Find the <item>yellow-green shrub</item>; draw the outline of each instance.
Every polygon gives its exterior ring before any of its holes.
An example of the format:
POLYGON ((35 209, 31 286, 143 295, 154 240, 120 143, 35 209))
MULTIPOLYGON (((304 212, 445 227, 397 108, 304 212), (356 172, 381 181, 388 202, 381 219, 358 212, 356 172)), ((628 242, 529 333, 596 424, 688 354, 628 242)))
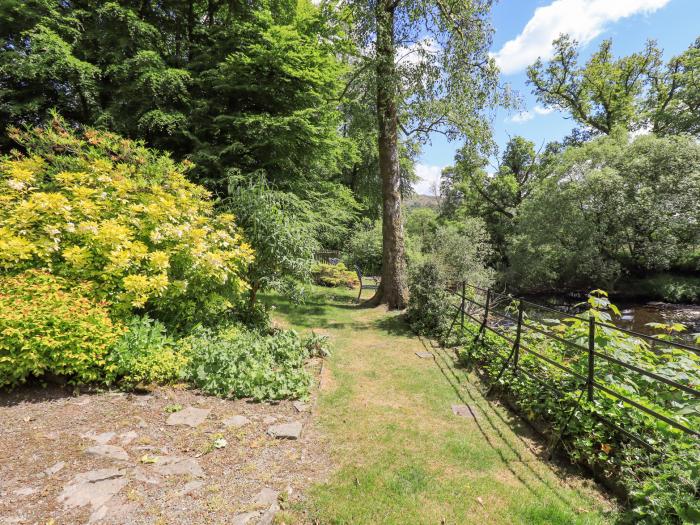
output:
POLYGON ((106 379, 108 383, 118 383, 128 388, 140 384, 158 383, 163 384, 171 383, 179 379, 188 360, 176 341, 167 335, 163 325, 146 317, 136 317, 129 322, 125 333, 114 346, 107 359, 108 365, 108 373, 106 379))
POLYGON ((335 264, 317 263, 312 268, 312 275, 315 283, 323 286, 336 287, 345 286, 349 288, 354 288, 359 285, 359 280, 355 272, 349 271, 343 263, 335 264))
POLYGON ((30 270, 17 276, 0 276, 0 386, 15 385, 23 382, 30 376, 41 376, 47 373, 69 377, 73 382, 80 383, 99 381, 104 377, 107 353, 123 332, 123 327, 110 321, 106 303, 97 303, 85 296, 90 294, 89 286, 71 284, 48 273, 36 270, 30 270))
POLYGON ((231 214, 216 214, 208 191, 187 181, 182 173, 188 166, 174 163, 169 157, 109 133, 88 130, 81 134, 71 133, 60 118, 56 117, 50 126, 25 131, 11 130, 11 136, 26 149, 26 155, 14 154, 0 159, 0 271, 15 273, 28 268, 44 268, 73 281, 92 281, 95 298, 109 301, 117 314, 126 316, 134 309, 144 309, 178 326, 213 317, 232 306, 247 287, 242 274, 253 255, 252 250, 243 240, 231 214))

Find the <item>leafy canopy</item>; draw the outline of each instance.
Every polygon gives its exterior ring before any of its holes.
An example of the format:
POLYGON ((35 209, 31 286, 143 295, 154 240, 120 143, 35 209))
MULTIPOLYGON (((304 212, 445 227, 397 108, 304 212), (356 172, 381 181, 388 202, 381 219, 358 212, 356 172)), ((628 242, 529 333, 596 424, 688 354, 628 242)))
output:
POLYGON ((612 40, 604 40, 585 65, 580 65, 578 43, 565 35, 554 41, 555 54, 546 66, 540 59, 528 69, 528 78, 539 101, 545 105, 569 112, 578 123, 598 133, 610 134, 617 126, 631 131, 642 128, 648 128, 657 133, 668 134, 686 133, 697 134, 700 130, 700 39, 687 50, 664 65, 661 51, 653 41, 648 41, 643 51, 619 58, 613 57, 612 40))

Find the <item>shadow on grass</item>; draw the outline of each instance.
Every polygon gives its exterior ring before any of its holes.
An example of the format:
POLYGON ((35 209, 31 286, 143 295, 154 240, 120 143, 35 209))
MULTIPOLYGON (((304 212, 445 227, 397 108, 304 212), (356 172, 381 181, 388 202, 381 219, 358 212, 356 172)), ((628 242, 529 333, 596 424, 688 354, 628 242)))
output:
POLYGON ((383 317, 377 320, 373 323, 375 327, 390 335, 395 336, 412 337, 414 335, 407 321, 405 312, 397 315, 392 315, 383 317))
POLYGON ((579 510, 577 505, 529 464, 532 460, 537 461, 559 478, 564 478, 568 475, 582 473, 579 469, 569 463, 555 463, 544 459, 547 451, 540 436, 516 414, 509 410, 505 416, 491 406, 492 402, 470 380, 465 369, 456 367, 455 359, 450 356, 448 349, 442 348, 421 337, 421 342, 426 350, 433 353, 435 363, 443 376, 448 382, 461 402, 478 408, 482 417, 473 419, 485 442, 497 453, 502 463, 536 499, 542 500, 543 491, 548 493, 576 514, 579 510), (517 439, 533 456, 525 457, 512 438, 517 439), (510 459, 503 453, 504 449, 510 451, 516 459, 510 459), (541 450, 532 450, 532 442, 540 445, 541 450), (522 474, 515 469, 516 465, 521 467, 522 474))
POLYGON ((349 295, 325 290, 321 291, 314 291, 302 301, 294 302, 288 298, 275 294, 263 295, 262 300, 267 306, 274 307, 276 311, 287 319, 295 328, 310 329, 332 327, 336 329, 341 329, 351 327, 358 323, 338 321, 335 319, 346 316, 341 312, 351 312, 359 308, 349 295))

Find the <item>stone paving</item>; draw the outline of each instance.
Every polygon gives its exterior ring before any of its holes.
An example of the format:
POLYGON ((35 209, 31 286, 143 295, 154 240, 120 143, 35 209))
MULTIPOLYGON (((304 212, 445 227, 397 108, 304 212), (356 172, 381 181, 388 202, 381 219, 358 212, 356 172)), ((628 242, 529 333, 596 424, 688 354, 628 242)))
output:
POLYGON ((1 524, 66 523, 159 523, 198 523, 271 524, 284 503, 297 498, 310 483, 322 480, 330 468, 311 426, 309 404, 300 402, 264 404, 220 400, 184 390, 161 389, 144 396, 116 393, 72 396, 56 388, 43 394, 28 390, 3 395, 0 404, 0 516, 1 524))

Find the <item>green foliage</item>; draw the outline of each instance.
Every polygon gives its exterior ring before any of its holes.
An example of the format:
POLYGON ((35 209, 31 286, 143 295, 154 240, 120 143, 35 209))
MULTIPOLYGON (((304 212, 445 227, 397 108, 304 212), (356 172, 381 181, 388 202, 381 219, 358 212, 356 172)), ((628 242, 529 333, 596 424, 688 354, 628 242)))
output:
POLYGON ((357 265, 364 275, 380 275, 382 267, 382 229, 381 222, 364 221, 356 226, 354 231, 346 243, 344 250, 344 261, 347 266, 353 268, 357 265))
POLYGON ((108 353, 123 331, 121 326, 112 322, 108 315, 107 305, 87 298, 92 295, 88 285, 72 283, 43 271, 29 270, 16 276, 0 275, 0 386, 13 386, 24 382, 31 377, 41 377, 47 374, 67 377, 72 383, 88 383, 102 380, 109 367, 107 359, 108 353))
POLYGON ((626 290, 632 290, 634 294, 640 297, 658 299, 668 302, 675 303, 700 303, 700 277, 689 275, 658 274, 635 280, 625 281, 618 286, 619 289, 626 290))
MULTIPOLYGON (((257 0, 245 3, 192 1, 142 2, 83 0, 68 3, 61 0, 4 0, 0 14, 0 123, 15 125, 44 122, 53 108, 73 123, 108 129, 134 139, 144 139, 152 146, 171 150, 178 160, 189 158, 197 165, 191 176, 219 194, 226 192, 226 176, 231 169, 248 177, 261 171, 274 183, 330 182, 348 162, 349 141, 340 134, 339 101, 345 67, 338 58, 349 47, 338 24, 331 24, 324 10, 306 2, 270 2, 257 0)), ((0 136, 0 145, 9 142, 0 136)))
POLYGON ((183 340, 183 347, 187 353, 189 360, 185 375, 191 383, 205 392, 223 397, 240 398, 249 397, 258 400, 292 398, 302 398, 307 396, 311 385, 311 377, 304 367, 305 360, 309 357, 309 352, 297 334, 292 331, 281 331, 266 335, 238 328, 230 328, 217 333, 206 331, 194 334, 183 340))
POLYGON ((442 171, 441 192, 445 199, 441 208, 443 217, 457 222, 468 221, 470 216, 480 218, 489 234, 491 243, 494 249, 490 258, 493 266, 502 267, 508 264, 507 246, 518 218, 518 210, 551 173, 551 166, 556 159, 560 148, 554 143, 547 145, 543 152, 536 151, 534 143, 519 136, 515 136, 508 141, 502 155, 498 169, 495 174, 489 175, 485 168, 487 162, 483 155, 479 155, 470 145, 466 146, 457 154, 455 166, 442 171))
POLYGON ((94 285, 90 291, 97 299, 109 301, 114 313, 129 318, 133 309, 144 310, 174 326, 186 326, 221 315, 237 303, 248 286, 243 277, 252 256, 250 246, 244 242, 232 215, 215 213, 207 190, 187 181, 184 176, 185 166, 176 164, 167 156, 112 134, 90 130, 75 134, 62 119, 57 117, 46 127, 12 132, 14 138, 28 153, 0 157, 0 269, 13 273, 29 268, 44 268, 74 282, 89 281, 94 285))
POLYGON ((490 5, 456 0, 443 1, 395 2, 377 5, 366 0, 352 0, 336 13, 353 24, 351 35, 360 49, 373 48, 375 53, 361 55, 357 69, 368 72, 363 79, 372 96, 383 91, 396 106, 403 126, 402 132, 407 140, 425 140, 430 131, 443 130, 449 137, 466 136, 477 142, 489 135, 487 120, 482 116, 491 108, 510 103, 509 93, 498 86, 498 71, 494 61, 487 53, 491 42, 490 5), (406 60, 401 49, 410 47, 411 60, 406 60), (390 41, 382 41, 382 35, 390 36, 390 41), (469 32, 461 29, 470 26, 469 32))
POLYGON ((255 251, 255 260, 249 265, 247 276, 251 286, 249 302, 251 306, 255 303, 258 291, 269 289, 283 289, 286 284, 295 285, 290 279, 309 281, 313 255, 318 246, 308 221, 304 220, 306 204, 293 194, 276 191, 262 181, 256 184, 238 186, 230 191, 231 196, 226 202, 228 208, 235 214, 246 233, 246 237, 255 251))
POLYGON ((311 335, 304 341, 304 345, 307 349, 310 357, 317 357, 324 358, 330 356, 331 352, 329 340, 329 336, 322 334, 317 334, 312 331, 311 335))
POLYGON ((430 251, 433 247, 436 232, 439 226, 438 217, 436 210, 426 207, 418 207, 413 209, 409 209, 404 215, 405 219, 404 231, 407 239, 409 239, 413 249, 419 251, 430 251))
POLYGON ((314 284, 331 287, 338 287, 342 286, 353 289, 360 284, 356 272, 348 270, 343 263, 333 264, 318 263, 311 268, 314 284))
POLYGON ((687 251, 700 244, 699 211, 697 204, 700 199, 700 146, 688 136, 660 137, 653 135, 642 136, 630 141, 623 132, 565 150, 551 174, 518 209, 518 220, 508 247, 510 266, 508 280, 516 286, 532 289, 572 288, 591 285, 610 287, 625 272, 636 274, 667 270, 684 261, 687 251))
POLYGON ((487 287, 493 280, 493 271, 485 266, 491 257, 492 249, 484 224, 480 219, 470 217, 458 223, 442 226, 437 229, 431 244, 433 248, 429 255, 439 266, 444 279, 448 286, 455 286, 462 282, 467 282, 473 285, 487 287))
POLYGON ((409 284, 410 296, 406 314, 407 321, 415 333, 440 339, 447 331, 451 317, 450 297, 446 287, 446 279, 439 266, 433 261, 429 260, 411 269, 409 276, 409 284))
POLYGON ((118 383, 123 386, 129 388, 139 384, 161 383, 161 384, 174 382, 180 378, 187 361, 184 355, 180 352, 174 339, 166 335, 165 326, 146 317, 134 317, 127 325, 127 331, 116 343, 107 358, 107 383, 118 383))
POLYGON ((528 78, 540 102, 548 106, 568 111, 577 122, 597 132, 611 134, 618 126, 630 131, 647 126, 658 134, 696 133, 700 132, 699 93, 696 79, 700 61, 700 40, 695 42, 686 52, 670 60, 665 67, 662 62, 662 53, 653 41, 647 42, 644 51, 616 59, 612 53, 612 40, 605 40, 584 66, 577 63, 579 53, 578 44, 566 35, 553 42, 555 50, 554 57, 546 66, 539 59, 528 71, 528 78))
POLYGON ((193 161, 214 174, 222 174, 232 167, 245 175, 262 171, 268 175, 270 181, 278 184, 337 170, 342 159, 343 140, 338 133, 339 115, 331 101, 338 99, 343 68, 334 54, 333 34, 315 8, 301 2, 295 17, 289 24, 278 24, 269 13, 260 10, 250 18, 230 27, 228 36, 237 46, 217 61, 210 61, 199 77, 199 87, 205 90, 206 97, 194 114, 194 132, 202 142, 194 153, 193 161))
MULTIPOLYGON (((513 374, 511 366, 498 385, 515 404, 523 416, 553 435, 568 421, 562 440, 564 450, 573 461, 591 466, 605 477, 613 479, 627 492, 631 505, 632 520, 636 523, 684 523, 697 514, 700 491, 700 472, 697 467, 700 453, 696 440, 662 421, 622 403, 614 396, 596 388, 593 402, 584 400, 580 408, 574 411, 585 385, 570 374, 537 358, 530 352, 521 350, 518 367, 523 373, 513 374), (613 428, 604 424, 598 416, 606 418, 625 430, 641 436, 655 450, 649 451, 613 428), (543 388, 543 383, 555 389, 543 388)), ((598 324, 596 330, 595 348, 599 353, 636 366, 688 386, 700 385, 700 357, 694 353, 664 345, 670 327, 662 327, 665 333, 653 347, 647 341, 598 324)), ((694 396, 598 356, 595 361, 596 381, 646 407, 690 428, 697 428, 700 421, 700 409, 694 396)), ((583 316, 558 319, 540 319, 527 317, 528 324, 570 342, 586 346, 589 315, 602 322, 609 322, 618 312, 602 291, 593 291, 588 300, 589 309, 583 316)), ((531 330, 524 330, 521 336, 522 348, 529 348, 585 377, 587 370, 587 353, 531 330)), ((510 343, 487 330, 480 343, 467 345, 459 354, 463 364, 477 363, 493 381, 511 350, 510 343)), ((466 328, 472 341, 479 327, 470 322, 466 328)), ((516 328, 500 326, 512 340, 516 328)))
POLYGON ((672 58, 664 68, 655 72, 649 92, 644 104, 655 132, 669 135, 674 134, 688 133, 697 136, 700 132, 700 85, 697 80, 697 76, 700 69, 700 37, 681 55, 672 58))

